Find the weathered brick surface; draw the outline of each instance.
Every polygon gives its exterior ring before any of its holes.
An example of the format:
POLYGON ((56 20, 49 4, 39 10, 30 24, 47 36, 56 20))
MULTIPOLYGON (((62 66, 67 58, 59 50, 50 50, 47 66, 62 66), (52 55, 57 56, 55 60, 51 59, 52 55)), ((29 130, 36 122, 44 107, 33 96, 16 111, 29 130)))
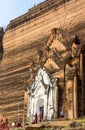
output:
MULTIPOLYGON (((84 39, 85 33, 85 1, 83 0, 70 0, 70 1, 65 3, 65 4, 53 7, 48 11, 47 10, 37 17, 32 19, 32 20, 24 22, 15 26, 12 28, 8 27, 15 23, 19 19, 23 17, 24 16, 21 16, 15 20, 11 21, 7 28, 7 29, 4 35, 3 41, 4 49, 4 53, 2 61, 0 63, 0 109, 0 113, 5 116, 12 120, 18 120, 18 118, 22 119, 23 118, 24 108, 24 95, 26 83, 25 85, 24 81, 30 76, 29 69, 32 63, 29 61, 33 61, 37 62, 37 60, 38 52, 37 54, 38 49, 44 49, 47 43, 50 36, 51 30, 51 29, 56 28, 63 28, 63 29, 67 28, 68 31, 71 31, 71 35, 73 35, 78 32, 81 41, 81 45, 85 43, 85 37, 84 39)), ((46 0, 45 3, 41 4, 41 8, 45 7, 46 0)), ((51 0, 48 0, 48 4, 50 4, 51 0)), ((54 3, 58 1, 56 0, 52 0, 54 1, 54 3)), ((24 15, 26 15, 30 12, 28 12, 24 15)), ((38 7, 33 7, 35 8, 39 7, 37 6, 38 7)))

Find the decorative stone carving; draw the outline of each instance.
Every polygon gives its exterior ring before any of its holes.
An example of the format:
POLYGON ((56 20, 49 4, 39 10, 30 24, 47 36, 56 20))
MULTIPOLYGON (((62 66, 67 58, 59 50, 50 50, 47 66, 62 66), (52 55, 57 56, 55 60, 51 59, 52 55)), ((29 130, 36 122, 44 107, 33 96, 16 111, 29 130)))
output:
POLYGON ((28 117, 31 116, 32 118, 30 121, 32 122, 33 121, 33 117, 37 112, 37 114, 39 118, 40 112, 41 106, 43 110, 43 120, 46 119, 46 120, 48 119, 52 119, 52 117, 54 113, 54 106, 55 102, 57 99, 55 100, 53 97, 54 91, 56 94, 56 86, 54 85, 56 81, 52 79, 50 75, 44 67, 43 68, 39 68, 37 75, 36 74, 34 82, 28 87, 29 100, 28 111, 27 115, 28 117), (42 99, 42 103, 41 101, 42 99))
POLYGON ((50 57, 60 68, 61 69, 63 69, 65 65, 65 64, 69 64, 71 67, 71 64, 72 58, 76 57, 78 54, 77 50, 80 43, 79 37, 76 34, 74 37, 72 41, 72 45, 71 43, 70 34, 66 34, 68 33, 64 30, 59 29, 61 28, 54 28, 51 30, 51 34, 49 39, 47 43, 47 45, 44 51, 40 50, 38 51, 40 64, 43 66, 50 57), (59 49, 59 45, 58 45, 59 43, 61 47, 62 45, 62 49, 60 51, 59 49), (70 47, 68 51, 68 49, 67 45, 68 46, 70 47), (61 53, 62 51, 62 55, 61 53))

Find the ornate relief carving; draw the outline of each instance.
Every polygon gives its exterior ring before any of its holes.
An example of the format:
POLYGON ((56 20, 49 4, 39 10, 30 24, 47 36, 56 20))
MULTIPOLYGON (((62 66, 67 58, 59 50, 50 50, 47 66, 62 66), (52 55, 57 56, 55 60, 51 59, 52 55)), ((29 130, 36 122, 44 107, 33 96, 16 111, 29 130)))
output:
POLYGON ((49 39, 47 43, 46 50, 44 51, 47 51, 47 57, 52 59, 60 68, 61 69, 63 69, 65 65, 65 64, 69 64, 71 67, 72 63, 71 62, 74 57, 78 56, 78 50, 80 43, 80 41, 78 35, 75 35, 73 38, 73 40, 70 38, 70 34, 66 34, 66 31, 64 34, 64 30, 62 30, 58 28, 53 28, 55 29, 52 29, 50 38, 49 39), (64 47, 63 46, 63 44, 66 49, 66 50, 61 49, 63 50, 62 51, 63 54, 61 56, 61 52, 58 50, 57 45, 58 44, 60 43, 62 49, 64 47), (57 44, 53 42, 55 42, 55 41, 56 39, 57 44), (65 55, 64 57, 62 56, 64 53, 65 55), (54 44, 56 45, 51 45, 54 44), (72 42, 70 41, 72 40, 72 42), (65 53, 66 51, 66 55, 65 53))
POLYGON ((51 35, 47 43, 47 45, 45 49, 46 54, 47 58, 51 58, 60 68, 61 69, 63 69, 66 63, 66 62, 70 62, 72 57, 71 52, 72 51, 68 52, 67 51, 67 47, 68 45, 67 46, 63 43, 67 42, 67 44, 69 43, 68 40, 67 35, 65 38, 64 30, 62 30, 59 28, 55 28, 51 30, 51 35), (58 50, 59 46, 58 44, 60 44, 61 49, 63 54, 61 55, 61 51, 58 50), (66 55, 64 57, 62 56, 64 54, 66 55), (65 54, 66 52, 68 54, 65 54), (58 49, 57 47, 58 45, 58 49))
MULTIPOLYGON (((63 29, 62 31, 60 28, 53 28, 51 31, 51 33, 50 38, 49 38, 46 46, 44 50, 38 50, 38 63, 36 63, 42 67, 47 63, 48 59, 51 59, 62 71, 67 63, 71 68, 72 66, 71 70, 67 69, 68 71, 66 78, 67 79, 73 79, 73 69, 72 65, 73 66, 72 62, 73 58, 77 56, 78 54, 77 49, 78 51, 78 47, 80 43, 79 37, 76 34, 73 38, 73 41, 72 38, 70 42, 70 36, 69 32, 67 35, 65 31, 65 34, 63 29), (68 51, 68 46, 70 47, 68 51), (61 48, 59 51, 59 47, 61 47, 61 48), (59 43, 60 45, 60 46, 58 45, 59 43), (72 70, 72 74, 71 72, 72 70)), ((49 69, 50 67, 51 66, 52 66, 52 72, 54 72, 54 70, 56 71, 55 67, 53 70, 53 66, 51 65, 49 63, 49 69)), ((32 73, 34 73, 33 71, 32 73)))

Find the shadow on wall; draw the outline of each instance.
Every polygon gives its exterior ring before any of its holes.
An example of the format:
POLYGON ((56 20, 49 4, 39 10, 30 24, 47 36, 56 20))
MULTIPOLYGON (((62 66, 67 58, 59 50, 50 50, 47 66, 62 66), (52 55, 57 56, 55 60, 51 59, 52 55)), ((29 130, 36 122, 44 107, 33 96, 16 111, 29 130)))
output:
POLYGON ((0 61, 3 57, 3 51, 4 53, 3 44, 3 40, 4 30, 1 26, 0 29, 0 61))

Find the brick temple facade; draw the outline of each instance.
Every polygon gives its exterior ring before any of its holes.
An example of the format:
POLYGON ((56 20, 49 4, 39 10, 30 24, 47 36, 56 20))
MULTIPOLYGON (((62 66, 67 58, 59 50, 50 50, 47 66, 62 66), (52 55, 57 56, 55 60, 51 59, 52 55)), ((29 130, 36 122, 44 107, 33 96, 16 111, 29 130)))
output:
MULTIPOLYGON (((55 86, 57 89, 56 94, 56 98, 50 94, 52 98, 48 100, 55 99, 55 107, 56 111, 52 110, 52 114, 55 119, 60 117, 60 112, 62 111, 66 117, 71 119, 85 116, 85 107, 84 103, 85 97, 85 64, 84 66, 85 60, 85 42, 84 38, 85 32, 85 0, 46 0, 39 4, 28 10, 28 12, 21 16, 11 21, 10 21, 4 33, 2 27, 0 30, 0 88, 0 117, 6 117, 12 121, 18 121, 25 122, 27 118, 28 111, 29 105, 29 88, 35 81, 39 68, 45 68, 50 77, 52 81, 57 80, 55 86)), ((42 101, 44 106, 44 96, 42 101)), ((38 101, 38 105, 42 106, 41 105, 38 101)), ((48 115, 49 118, 52 115, 48 115)), ((46 105, 43 108, 45 109, 46 105)), ((37 112, 36 106, 35 109, 37 112)), ((32 94, 32 89, 31 92, 32 94)))

